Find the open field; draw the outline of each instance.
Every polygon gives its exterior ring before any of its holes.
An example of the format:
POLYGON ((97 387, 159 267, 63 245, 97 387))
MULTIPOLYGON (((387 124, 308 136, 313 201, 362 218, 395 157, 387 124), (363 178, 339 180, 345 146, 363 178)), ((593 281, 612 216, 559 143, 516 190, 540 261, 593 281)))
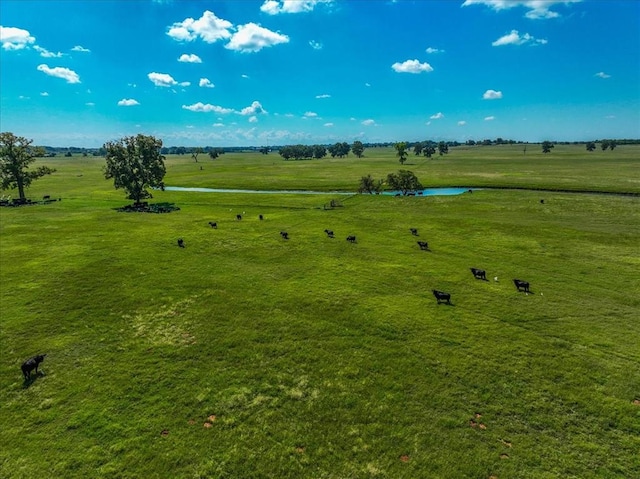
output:
MULTIPOLYGON (((61 203, 0 209, 0 413, 0 476, 10 478, 56 477, 153 478, 627 478, 640 476, 640 216, 639 197, 490 189, 453 197, 397 198, 385 196, 266 195, 158 192, 153 201, 175 202, 182 210, 167 214, 118 213, 113 209, 128 202, 101 175, 102 158, 53 158, 45 162, 59 171, 34 183, 28 195, 62 197, 61 203), (40 377, 24 385, 19 366, 24 359, 39 352, 48 352, 40 377), (453 306, 435 304, 432 288, 451 292, 453 306), (530 281, 532 294, 517 293, 512 278, 530 281), (475 281, 468 268, 486 268, 489 281, 475 281), (322 207, 334 198, 344 205, 327 211, 322 207), (428 240, 431 252, 420 251, 415 240, 428 240), (322 232, 326 227, 336 231, 333 241, 322 232), (349 233, 358 236, 356 245, 344 241, 349 233), (178 237, 185 238, 185 249, 175 246, 178 237), (420 229, 418 239, 409 233, 410 226, 420 229), (277 233, 287 230, 288 242, 277 233), (218 221, 217 231, 206 222, 218 221)), ((414 171, 425 186, 510 186, 640 193, 639 147, 620 146, 614 151, 588 153, 575 146, 557 146, 549 156, 527 151, 526 160, 510 156, 523 146, 452 150, 447 158, 410 158, 404 168, 414 171)), ((401 167, 389 149, 363 158, 285 162, 277 155, 227 154, 217 160, 170 157, 166 185, 264 189, 354 190, 362 174, 381 177, 401 167)))

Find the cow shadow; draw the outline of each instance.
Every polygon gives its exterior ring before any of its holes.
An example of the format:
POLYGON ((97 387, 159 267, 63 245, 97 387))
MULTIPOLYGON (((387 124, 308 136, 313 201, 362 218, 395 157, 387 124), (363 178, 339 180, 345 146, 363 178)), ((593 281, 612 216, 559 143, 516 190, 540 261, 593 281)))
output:
POLYGON ((37 373, 32 373, 29 378, 25 378, 22 385, 22 389, 28 389, 39 377, 43 377, 45 376, 44 372, 40 371, 37 373))

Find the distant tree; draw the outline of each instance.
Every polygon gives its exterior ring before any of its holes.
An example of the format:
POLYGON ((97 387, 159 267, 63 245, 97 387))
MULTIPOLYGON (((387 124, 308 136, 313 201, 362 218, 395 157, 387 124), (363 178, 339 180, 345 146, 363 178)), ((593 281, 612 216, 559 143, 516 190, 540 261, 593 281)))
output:
POLYGON ((199 154, 203 153, 203 149, 199 147, 198 147, 191 149, 191 155, 195 162, 197 163, 198 161, 197 159, 199 154))
POLYGON ((488 139, 486 139, 482 141, 482 145, 485 146, 491 146, 492 144, 492 140, 488 139))
POLYGON ((391 173, 387 176, 387 183, 392 190, 397 190, 401 191, 403 195, 407 195, 410 192, 423 189, 423 186, 413 172, 406 170, 399 170, 397 174, 391 173))
POLYGON ((608 140, 602 140, 601 143, 601 147, 602 151, 603 151, 607 150, 610 146, 610 141, 608 140))
POLYGON ((435 143, 431 141, 427 141, 426 143, 425 141, 425 145, 423 148, 423 153, 427 158, 431 158, 434 153, 436 152, 435 143))
POLYGON ((64 156, 67 157, 71 157, 73 156, 71 152, 69 151, 67 151, 64 156))
POLYGON ((554 148, 554 144, 552 142, 548 141, 543 141, 542 146, 542 151, 544 154, 548 153, 554 148))
POLYGON ((183 155, 187 153, 187 148, 183 146, 176 148, 176 154, 183 155))
POLYGON ((35 161, 37 157, 44 155, 44 149, 30 146, 34 140, 16 136, 10 132, 0 133, 0 177, 2 189, 12 189, 17 188, 20 200, 25 200, 25 189, 31 185, 32 181, 46 175, 52 174, 55 170, 45 166, 41 166, 32 171, 29 171, 29 165, 35 161))
POLYGON ((441 156, 448 153, 448 146, 446 142, 442 141, 441 140, 438 144, 438 151, 440 156, 441 156))
POLYGON ((358 189, 358 193, 367 193, 371 194, 374 193, 376 186, 376 181, 370 176, 372 175, 369 175, 361 177, 360 182, 358 189))
POLYGON ((416 142, 413 148, 414 148, 414 154, 417 156, 421 155, 423 151, 424 147, 424 144, 421 142, 416 142))
POLYGON ((595 150, 596 148, 596 146, 594 142, 587 142, 586 145, 586 150, 590 152, 595 150))
POLYGON ((217 149, 211 149, 208 153, 209 156, 212 160, 217 158, 219 157, 219 153, 218 153, 217 149))
POLYGON ((313 158, 318 159, 324 158, 326 156, 327 152, 326 147, 322 145, 313 145, 312 148, 312 154, 313 158))
POLYGON ((609 146, 610 150, 614 150, 617 145, 617 142, 614 140, 610 140, 609 142, 609 146))
POLYGON ((407 154, 407 146, 406 142, 399 142, 394 144, 394 148, 396 149, 396 155, 399 159, 399 163, 400 162, 402 166, 406 160, 407 154))
POLYGON ((363 155, 364 150, 364 146, 362 142, 358 140, 355 140, 351 147, 351 151, 360 159, 363 155))
POLYGON ((166 168, 164 162, 164 157, 161 153, 162 141, 152 136, 139 135, 129 136, 116 141, 106 143, 104 147, 107 151, 104 173, 106 179, 114 178, 114 185, 116 189, 124 189, 128 194, 128 198, 133 200, 137 205, 144 199, 153 197, 146 188, 153 187, 161 187, 166 173, 166 168))
POLYGON ((258 151, 264 155, 268 155, 268 154, 270 151, 269 147, 261 147, 258 151))
POLYGON ((466 144, 470 146, 473 146, 477 143, 473 140, 468 140, 467 139, 466 144))

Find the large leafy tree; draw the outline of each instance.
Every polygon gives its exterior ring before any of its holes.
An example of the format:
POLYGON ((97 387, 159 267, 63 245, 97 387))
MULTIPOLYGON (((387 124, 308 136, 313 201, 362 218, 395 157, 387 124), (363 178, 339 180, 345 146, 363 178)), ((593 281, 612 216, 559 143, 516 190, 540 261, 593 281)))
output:
POLYGON ((44 149, 31 146, 33 140, 17 136, 10 132, 4 132, 0 134, 0 179, 2 189, 17 188, 21 200, 25 200, 25 188, 29 187, 32 181, 41 177, 55 172, 55 170, 45 166, 41 166, 33 170, 29 170, 29 165, 35 161, 36 157, 45 155, 44 149))
POLYGON ((550 152, 554 147, 553 143, 549 141, 544 141, 542 144, 542 152, 545 153, 545 154, 550 152))
POLYGON ((407 195, 410 192, 414 192, 417 190, 422 190, 423 186, 413 172, 406 170, 400 170, 396 173, 390 173, 387 177, 387 185, 393 190, 397 190, 401 191, 403 195, 407 195))
POLYGON ((441 140, 438 144, 438 151, 440 156, 441 156, 448 153, 448 146, 446 142, 442 141, 441 140))
POLYGON ((107 152, 106 157, 105 178, 114 180, 115 189, 124 189, 128 194, 128 198, 134 200, 135 204, 139 204, 144 199, 153 197, 147 188, 152 187, 161 187, 166 173, 166 168, 164 162, 164 157, 161 153, 162 141, 152 136, 139 135, 129 136, 116 141, 106 143, 104 147, 107 152))
POLYGON ((399 162, 403 165, 406 160, 407 156, 407 143, 405 142, 399 142, 394 144, 394 148, 396 149, 396 155, 399 159, 399 162))
POLYGON ((596 148, 596 146, 594 142, 587 142, 586 145, 586 150, 590 152, 595 150, 596 148))
POLYGON ((376 193, 380 193, 382 190, 383 180, 375 180, 370 176, 372 175, 362 176, 361 178, 358 190, 359 193, 367 193, 371 194, 376 193))
POLYGON ((364 150, 364 146, 362 142, 358 140, 355 140, 351 147, 351 151, 360 159, 363 155, 364 150))

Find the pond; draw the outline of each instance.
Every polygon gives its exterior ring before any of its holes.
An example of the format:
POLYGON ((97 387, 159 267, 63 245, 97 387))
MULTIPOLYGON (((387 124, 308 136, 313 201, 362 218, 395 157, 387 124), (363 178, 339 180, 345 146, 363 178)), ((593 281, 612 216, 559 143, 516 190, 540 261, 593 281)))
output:
MULTIPOLYGON (((273 194, 304 194, 327 195, 353 195, 358 193, 352 192, 322 191, 300 190, 257 190, 235 189, 223 189, 213 188, 191 187, 165 186, 165 191, 198 192, 225 193, 273 194)), ((421 196, 458 195, 470 191, 470 188, 464 188, 459 187, 455 188, 430 188, 422 190, 416 192, 416 196, 421 196)), ((401 193, 398 191, 384 191, 381 195, 390 196, 395 196, 401 193)))

